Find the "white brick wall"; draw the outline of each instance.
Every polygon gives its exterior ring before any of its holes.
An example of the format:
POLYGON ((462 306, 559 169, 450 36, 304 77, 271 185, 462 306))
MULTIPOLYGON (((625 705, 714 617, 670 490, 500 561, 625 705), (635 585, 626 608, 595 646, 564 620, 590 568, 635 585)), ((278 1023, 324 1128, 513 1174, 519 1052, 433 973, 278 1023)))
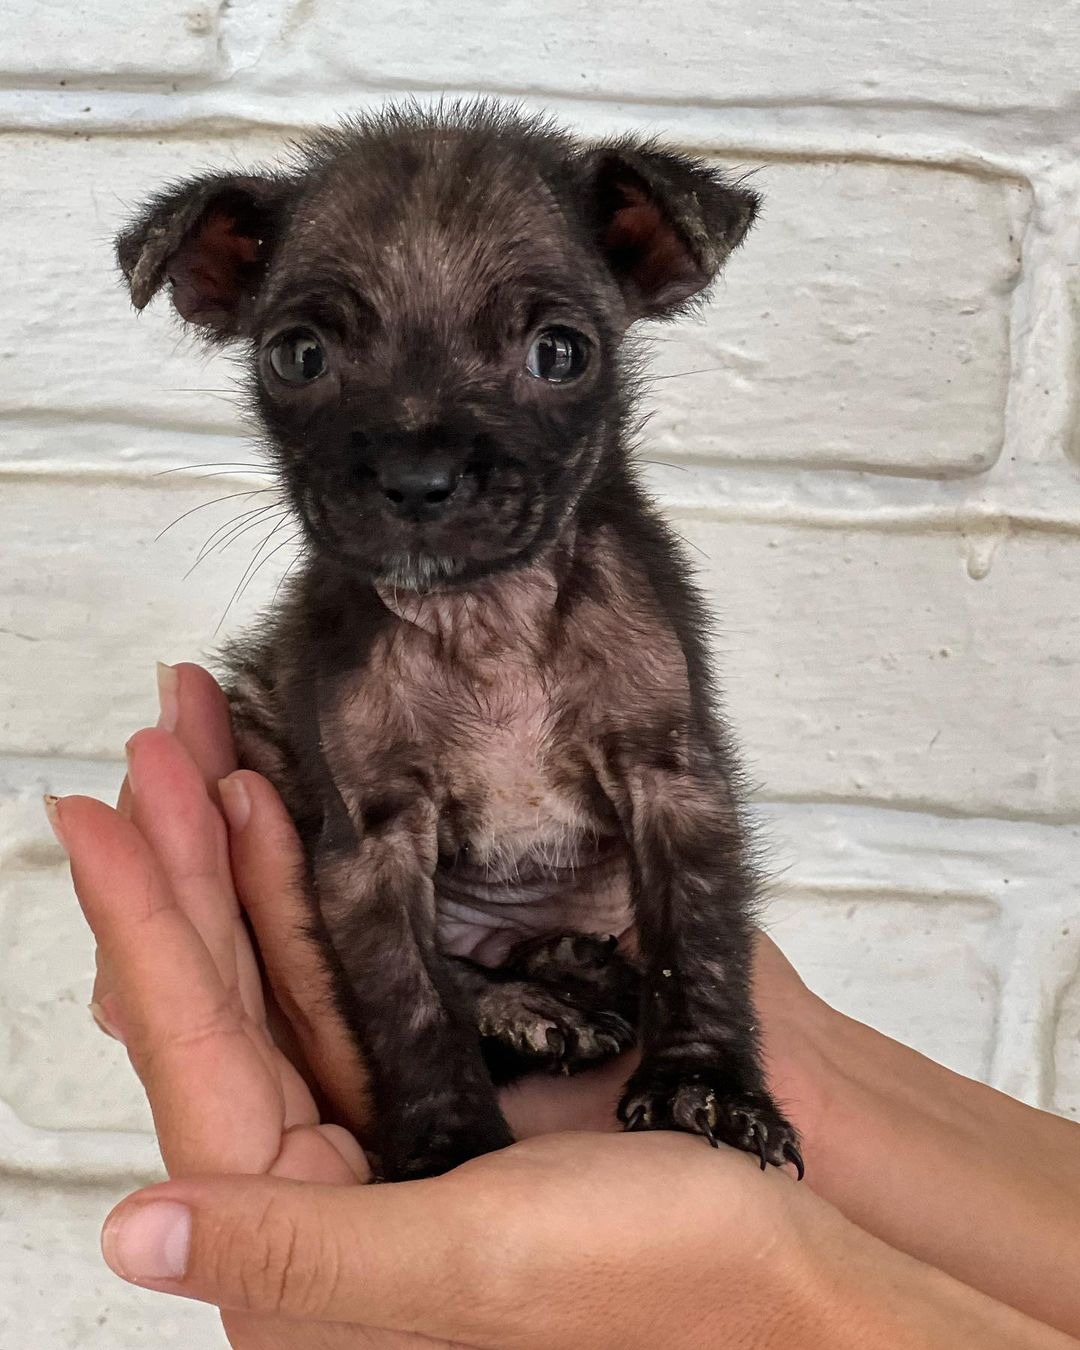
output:
MULTIPOLYGON (((854 3, 645 0, 614 4, 356 6, 346 0, 261 0, 73 4, 12 0, 0 62, 0 427, 0 672, 0 1347, 218 1346, 209 1314, 123 1289, 98 1264, 95 1229, 110 1200, 157 1167, 146 1115, 122 1056, 88 1021, 92 956, 38 802, 41 790, 112 792, 124 736, 152 716, 152 663, 205 653, 258 532, 184 576, 200 544, 245 498, 200 510, 156 540, 180 513, 259 483, 155 474, 167 468, 250 457, 227 396, 231 367, 183 342, 161 307, 135 321, 111 271, 109 236, 147 187, 193 168, 268 157, 285 131, 399 94, 500 92, 555 111, 587 133, 639 127, 758 173, 768 211, 705 319, 656 345, 655 415, 642 454, 652 481, 697 549, 720 616, 728 700, 755 779, 776 868, 772 930, 816 986, 839 1005, 955 1066, 1050 1108, 1080 1116, 1080 699, 1080 383, 1080 109, 1074 93, 1080 9, 1068 0, 854 3)), ((226 632, 270 594, 283 553, 228 616, 226 632)))

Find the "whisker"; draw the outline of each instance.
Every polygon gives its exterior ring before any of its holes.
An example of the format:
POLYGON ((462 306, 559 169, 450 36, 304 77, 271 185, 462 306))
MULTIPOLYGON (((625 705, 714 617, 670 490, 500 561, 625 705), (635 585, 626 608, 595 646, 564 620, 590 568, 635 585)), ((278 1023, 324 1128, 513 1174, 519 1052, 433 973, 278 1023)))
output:
POLYGON ((235 527, 240 527, 244 521, 249 521, 253 518, 265 517, 284 504, 279 499, 272 503, 251 508, 232 518, 215 529, 205 542, 200 551, 200 556, 214 548, 217 543, 235 527))
MULTIPOLYGON (((237 525, 236 517, 229 525, 238 526, 223 539, 219 539, 215 542, 208 541, 204 544, 194 562, 185 574, 185 579, 190 576, 205 558, 215 551, 223 551, 245 532, 267 522, 267 517, 280 503, 275 503, 259 509, 255 519, 251 520, 245 525, 237 525)), ((275 525, 279 524, 289 513, 287 508, 276 518, 275 525)), ((214 534, 220 534, 219 530, 214 534)))
POLYGON ((279 551, 300 536, 301 531, 297 531, 271 549, 260 561, 259 556, 266 545, 275 535, 280 527, 279 521, 267 536, 260 543, 253 558, 240 582, 234 592, 215 630, 215 635, 221 628, 233 604, 240 599, 261 568, 279 551))
POLYGON ((191 508, 179 516, 155 536, 155 542, 159 541, 166 533, 194 513, 225 501, 245 497, 249 498, 253 496, 276 491, 276 488, 264 488, 245 492, 229 494, 191 508))
POLYGON ((181 466, 154 472, 153 477, 173 475, 179 473, 191 473, 198 479, 223 476, 231 476, 226 473, 216 472, 205 474, 193 474, 197 469, 226 470, 237 469, 264 476, 272 475, 274 470, 257 462, 246 463, 242 462, 210 462, 203 464, 181 466))
POLYGON ((687 466, 664 461, 658 461, 650 459, 643 459, 637 456, 633 456, 633 462, 649 465, 663 467, 683 472, 690 472, 690 468, 687 466))
POLYGON ((214 631, 218 632, 249 578, 258 567, 263 550, 274 537, 281 527, 280 518, 273 525, 269 531, 259 542, 244 572, 236 586, 214 631))
POLYGON ((279 581, 275 590, 271 603, 271 607, 275 606, 283 585, 290 574, 292 570, 303 555, 301 552, 291 561, 279 581))
POLYGON ((274 547, 261 561, 249 578, 238 599, 242 599, 243 595, 247 588, 254 580, 258 573, 279 551, 293 543, 301 536, 302 531, 297 530, 274 547))
POLYGON ((713 367, 667 374, 651 375, 647 375, 645 378, 647 382, 651 382, 655 380, 666 380, 710 373, 717 373, 722 371, 725 367, 713 367))
POLYGON ((218 468, 237 467, 241 468, 260 467, 259 462, 232 462, 223 461, 219 462, 199 462, 191 465, 177 466, 157 472, 152 476, 162 476, 202 468, 218 468))
POLYGON ((710 560, 710 555, 698 545, 677 530, 671 530, 675 535, 691 548, 695 550, 703 559, 710 560))

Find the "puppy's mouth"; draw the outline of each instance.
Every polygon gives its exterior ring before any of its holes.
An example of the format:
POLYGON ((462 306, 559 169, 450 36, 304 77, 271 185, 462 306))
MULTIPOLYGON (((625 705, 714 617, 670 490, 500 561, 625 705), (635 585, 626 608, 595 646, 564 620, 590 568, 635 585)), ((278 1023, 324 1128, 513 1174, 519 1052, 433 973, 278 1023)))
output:
POLYGON ((525 561, 544 530, 546 511, 534 495, 520 491, 470 506, 455 507, 431 519, 411 519, 396 515, 368 496, 346 495, 335 497, 318 493, 307 484, 299 495, 298 509, 313 543, 323 553, 375 583, 397 590, 423 593, 457 586, 525 561))

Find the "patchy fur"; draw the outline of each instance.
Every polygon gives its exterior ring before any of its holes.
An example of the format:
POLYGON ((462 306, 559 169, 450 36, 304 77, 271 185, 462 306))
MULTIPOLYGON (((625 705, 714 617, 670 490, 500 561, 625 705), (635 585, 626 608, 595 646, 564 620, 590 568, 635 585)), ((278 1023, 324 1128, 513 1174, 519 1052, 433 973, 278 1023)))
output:
POLYGON ((643 1055, 619 1111, 628 1128, 684 1128, 801 1168, 794 1133, 764 1086, 750 1001, 753 886, 731 752, 716 710, 705 646, 706 618, 679 547, 639 488, 629 458, 636 358, 626 332, 638 317, 673 317, 702 295, 751 222, 757 198, 709 168, 647 142, 578 143, 549 124, 487 103, 428 114, 399 109, 313 136, 282 171, 181 183, 155 199, 119 243, 119 257, 140 308, 166 283, 181 314, 214 340, 242 340, 248 351, 253 402, 306 541, 305 563, 259 631, 232 649, 230 695, 243 759, 276 782, 299 827, 309 865, 312 929, 334 974, 339 1004, 371 1071, 376 1110, 372 1137, 385 1177, 423 1176, 510 1141, 492 1084, 531 1067, 579 1069, 641 1040, 643 1055))

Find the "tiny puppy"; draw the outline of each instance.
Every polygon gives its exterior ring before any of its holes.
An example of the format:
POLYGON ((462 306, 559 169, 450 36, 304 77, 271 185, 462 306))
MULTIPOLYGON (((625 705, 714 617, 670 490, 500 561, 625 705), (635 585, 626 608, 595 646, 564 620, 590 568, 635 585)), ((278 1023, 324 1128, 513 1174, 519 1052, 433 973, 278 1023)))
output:
POLYGON ((709 167, 645 141, 578 142, 549 123, 494 103, 425 111, 395 108, 312 135, 274 172, 208 174, 166 188, 118 239, 118 259, 138 310, 166 285, 178 315, 213 341, 235 343, 245 355, 258 422, 304 538, 304 557, 259 630, 228 651, 229 693, 242 760, 274 781, 297 823, 307 858, 312 933, 324 951, 340 1007, 369 1071, 374 1114, 370 1140, 386 1179, 432 1175, 512 1142, 495 1086, 531 1069, 573 1072, 641 1043, 641 1058, 618 1107, 626 1129, 684 1129, 803 1171, 796 1136, 765 1085, 750 996, 754 885, 733 757, 715 702, 705 640, 707 619, 677 541, 643 494, 630 459, 637 360, 629 333, 637 320, 677 317, 703 295, 754 219, 758 196, 709 167))

